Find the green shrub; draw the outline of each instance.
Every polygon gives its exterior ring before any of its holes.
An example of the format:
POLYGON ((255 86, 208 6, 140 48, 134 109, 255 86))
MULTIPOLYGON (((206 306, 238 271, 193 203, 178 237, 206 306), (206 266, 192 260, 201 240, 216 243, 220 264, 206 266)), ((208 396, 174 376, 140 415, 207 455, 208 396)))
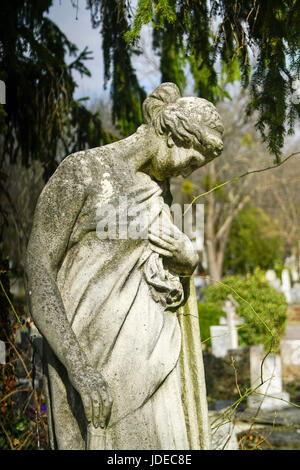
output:
POLYGON ((198 302, 198 310, 200 322, 200 326, 201 338, 202 342, 208 345, 211 345, 210 334, 210 325, 218 325, 220 317, 226 316, 223 311, 221 307, 215 303, 203 302, 198 302))
POLYGON ((281 334, 284 332, 287 315, 287 303, 284 295, 278 292, 266 282, 264 272, 257 267, 252 274, 248 274, 244 277, 240 275, 225 277, 222 282, 213 284, 204 289, 204 303, 199 305, 199 315, 200 327, 202 330, 202 341, 206 339, 209 324, 218 324, 219 316, 225 316, 225 312, 220 314, 220 308, 222 311, 222 303, 230 293, 238 303, 237 311, 237 315, 244 319, 244 323, 239 329, 239 344, 243 346, 259 344, 263 344, 267 352, 271 347, 274 352, 278 351, 280 338, 281 334))

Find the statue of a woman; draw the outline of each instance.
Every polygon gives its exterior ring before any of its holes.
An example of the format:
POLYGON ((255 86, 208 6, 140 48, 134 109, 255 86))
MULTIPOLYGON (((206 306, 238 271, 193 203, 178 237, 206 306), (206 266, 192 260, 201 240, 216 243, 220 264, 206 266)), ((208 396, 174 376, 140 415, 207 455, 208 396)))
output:
MULTIPOLYGON (((173 176, 186 175, 218 156, 221 152, 223 127, 214 106, 206 100, 194 97, 181 97, 177 85, 164 82, 143 103, 144 124, 130 137, 106 146, 78 152, 65 158, 42 191, 36 209, 26 260, 30 310, 35 323, 44 338, 45 380, 51 447, 55 449, 203 449, 209 447, 209 431, 196 298, 190 278, 198 261, 197 256, 188 237, 173 225, 164 182, 173 176), (115 207, 118 220, 123 217, 119 198, 139 214, 151 213, 146 237, 118 236, 106 237, 98 233, 105 207, 115 207), (157 220, 162 230, 157 231, 157 220)), ((129 212, 127 219, 128 224, 137 220, 129 212)))

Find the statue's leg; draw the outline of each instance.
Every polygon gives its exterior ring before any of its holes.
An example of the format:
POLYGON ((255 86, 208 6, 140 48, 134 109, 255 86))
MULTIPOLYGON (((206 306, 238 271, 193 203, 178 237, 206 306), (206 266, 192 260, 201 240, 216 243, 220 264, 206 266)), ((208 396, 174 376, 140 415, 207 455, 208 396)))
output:
POLYGON ((166 379, 157 390, 142 407, 138 409, 108 429, 108 449, 119 450, 130 449, 143 450, 180 450, 189 449, 186 426, 181 397, 180 386, 177 367, 176 366, 166 379))
POLYGON ((50 427, 49 432, 50 441, 52 449, 67 450, 84 450, 86 439, 86 423, 82 403, 79 395, 74 389, 69 381, 66 370, 50 349, 46 346, 45 356, 44 360, 45 364, 47 409, 48 419, 50 427))

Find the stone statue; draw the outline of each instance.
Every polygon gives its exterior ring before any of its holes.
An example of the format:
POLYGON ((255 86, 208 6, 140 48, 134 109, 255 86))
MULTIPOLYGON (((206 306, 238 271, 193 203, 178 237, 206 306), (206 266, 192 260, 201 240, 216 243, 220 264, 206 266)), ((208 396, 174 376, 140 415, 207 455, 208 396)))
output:
MULTIPOLYGON (((214 106, 203 98, 181 97, 177 85, 163 82, 143 103, 144 124, 130 137, 102 147, 77 152, 64 159, 50 179, 39 197, 27 252, 26 267, 29 305, 34 322, 44 338, 44 373, 51 447, 57 449, 208 449, 210 439, 197 307, 194 285, 190 278, 199 260, 187 236, 173 225, 170 210, 170 193, 167 182, 170 177, 189 174, 219 155, 222 150, 223 126, 214 106), (122 236, 106 237, 96 232, 104 219, 105 206, 115 207, 117 217, 121 220, 120 196, 139 214, 151 213, 146 237, 122 236), (154 221, 159 221, 161 230, 157 231, 154 221)), ((126 223, 135 223, 137 218, 133 210, 126 223)))

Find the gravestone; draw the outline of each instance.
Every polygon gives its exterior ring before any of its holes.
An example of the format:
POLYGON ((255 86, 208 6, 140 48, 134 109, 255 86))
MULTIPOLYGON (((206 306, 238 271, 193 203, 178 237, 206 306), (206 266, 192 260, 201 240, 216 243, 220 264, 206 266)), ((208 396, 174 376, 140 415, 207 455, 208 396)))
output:
POLYGON ((288 269, 283 269, 282 274, 282 284, 281 289, 285 296, 288 303, 291 303, 292 299, 291 294, 291 285, 290 274, 288 269))
MULTIPOLYGON (((298 324, 287 324, 286 328, 285 329, 285 333, 283 337, 281 338, 284 339, 295 340, 300 339, 300 325, 298 324)), ((297 312, 298 314, 299 316, 299 312, 297 312)))
POLYGON ((237 436, 237 432, 234 420, 230 420, 226 417, 222 416, 221 411, 226 412, 226 407, 222 410, 217 411, 210 411, 210 420, 212 427, 212 449, 220 451, 221 450, 239 450, 239 448, 237 436))
POLYGON ((273 287, 277 290, 280 290, 281 286, 281 284, 280 279, 276 276, 276 272, 275 271, 270 269, 271 270, 267 270, 265 275, 266 279, 272 287, 273 287))
MULTIPOLYGON (((230 294, 227 299, 222 306, 223 310, 226 314, 226 322, 228 327, 229 335, 229 349, 238 349, 238 333, 237 326, 244 323, 243 319, 236 316, 236 308, 238 304, 230 294)), ((220 324, 224 324, 224 318, 220 318, 220 324)))
POLYGON ((284 265, 291 270, 292 278, 293 281, 296 282, 300 280, 299 277, 300 266, 299 261, 300 261, 299 257, 297 258, 293 255, 291 256, 286 258, 284 265))
POLYGON ((263 346, 252 346, 250 349, 250 370, 251 388, 253 392, 248 398, 248 407, 253 409, 270 410, 274 410, 284 408, 288 406, 289 394, 282 390, 282 373, 280 356, 273 354, 266 354, 264 351, 263 346))
POLYGON ((24 283, 24 279, 22 278, 13 278, 10 285, 10 291, 12 295, 13 295, 15 299, 24 299, 26 295, 26 293, 24 283))
POLYGON ((281 351, 282 370, 282 374, 283 378, 287 379, 291 379, 300 378, 300 338, 298 339, 282 339, 280 343, 281 351))
POLYGON ((291 379, 300 378, 300 325, 287 324, 286 328, 285 333, 281 340, 280 344, 281 350, 282 374, 284 379, 291 379))
MULTIPOLYGON (((298 324, 299 327, 300 325, 300 305, 292 305, 294 306, 290 306, 287 313, 288 313, 288 324, 286 328, 286 330, 289 326, 289 323, 294 323, 298 324)), ((296 326, 297 328, 297 324, 292 326, 296 326)))
POLYGON ((224 325, 212 325, 214 326, 210 326, 210 333, 212 348, 212 354, 216 357, 222 357, 226 356, 227 353, 230 348, 230 338, 229 333, 228 326, 224 325))
POLYGON ((4 81, 0 80, 0 104, 6 104, 6 86, 4 81))
POLYGON ((6 362, 6 345, 4 341, 0 340, 0 364, 5 364, 6 362))
POLYGON ((298 282, 296 283, 295 283, 291 289, 291 303, 293 304, 300 305, 300 283, 298 282))
POLYGON ((198 301, 202 301, 203 297, 203 287, 204 289, 207 285, 207 281, 205 277, 200 275, 201 274, 194 274, 193 277, 196 290, 196 293, 198 301))
POLYGON ((212 347, 212 354, 216 357, 223 357, 227 355, 229 350, 238 350, 238 333, 237 326, 243 324, 243 319, 236 317, 236 311, 237 303, 231 295, 229 295, 226 301, 223 302, 222 309, 226 313, 226 317, 221 317, 219 321, 220 325, 210 326, 210 332, 212 347))

